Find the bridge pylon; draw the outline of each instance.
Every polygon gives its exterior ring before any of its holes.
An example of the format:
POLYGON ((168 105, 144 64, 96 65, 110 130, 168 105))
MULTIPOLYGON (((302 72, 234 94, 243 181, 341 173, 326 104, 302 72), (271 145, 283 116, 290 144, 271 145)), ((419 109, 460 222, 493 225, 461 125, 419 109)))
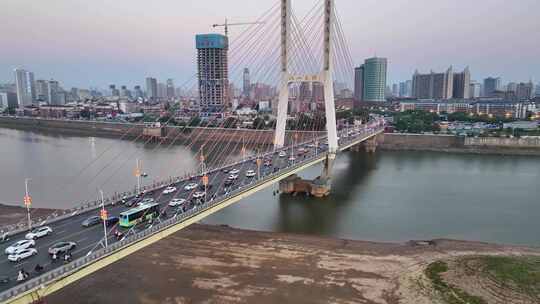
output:
POLYGON ((325 0, 324 3, 323 55, 323 65, 320 73, 312 75, 290 75, 288 65, 289 52, 291 44, 291 0, 281 0, 281 75, 276 127, 274 143, 276 149, 282 148, 285 143, 285 133, 289 95, 289 84, 296 82, 303 82, 320 83, 323 85, 325 105, 326 126, 329 150, 328 155, 324 163, 324 168, 319 180, 323 181, 330 188, 330 180, 333 164, 338 148, 333 81, 332 44, 332 34, 335 21, 333 11, 334 0, 325 0))

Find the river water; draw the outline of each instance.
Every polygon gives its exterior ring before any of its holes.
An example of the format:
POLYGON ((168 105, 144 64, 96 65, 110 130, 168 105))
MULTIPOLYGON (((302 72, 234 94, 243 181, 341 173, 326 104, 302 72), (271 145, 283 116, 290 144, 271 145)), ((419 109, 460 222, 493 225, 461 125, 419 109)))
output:
MULTIPOLYGON (((448 238, 540 246, 540 157, 452 154, 425 152, 395 152, 379 151, 373 155, 362 153, 347 152, 340 155, 334 167, 333 192, 330 197, 322 199, 273 195, 276 187, 266 189, 204 220, 208 224, 226 224, 234 227, 260 230, 309 234, 345 238, 379 241, 404 241, 412 239, 448 238)), ((143 183, 197 170, 196 152, 183 146, 151 146, 125 140, 70 136, 0 128, 0 202, 13 205, 22 205, 25 178, 31 178, 29 184, 34 207, 65 208, 73 207, 76 203, 97 198, 98 188, 111 195, 114 191, 133 189, 136 181, 133 175, 136 159, 140 159, 145 172, 150 173, 143 183)), ((312 178, 320 173, 320 167, 312 167, 302 173, 303 177, 312 178)))

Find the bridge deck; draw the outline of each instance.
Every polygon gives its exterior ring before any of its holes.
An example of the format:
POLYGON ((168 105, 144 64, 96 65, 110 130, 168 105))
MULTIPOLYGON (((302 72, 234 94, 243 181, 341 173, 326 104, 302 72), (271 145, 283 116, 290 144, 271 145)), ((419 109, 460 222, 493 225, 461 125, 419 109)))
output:
MULTIPOLYGON (((214 186, 207 191, 207 203, 198 204, 190 200, 186 212, 175 211, 162 215, 160 220, 148 225, 139 225, 130 230, 122 240, 117 240, 110 232, 108 239, 109 246, 105 249, 99 245, 103 238, 103 227, 98 225, 83 229, 81 223, 86 217, 97 214, 95 210, 73 215, 51 224, 54 233, 36 241, 36 248, 40 254, 14 266, 8 260, 0 262, 0 274, 15 278, 19 269, 24 266, 28 272, 37 263, 45 267, 48 272, 16 286, 13 279, 10 284, 0 285, 0 302, 13 303, 30 303, 104 267, 134 252, 168 236, 226 207, 291 175, 301 171, 324 160, 327 153, 327 145, 316 149, 312 148, 303 156, 293 161, 278 156, 279 150, 267 154, 266 157, 272 157, 272 167, 261 167, 261 177, 245 177, 246 170, 258 170, 253 158, 227 166, 228 169, 236 168, 240 171, 238 180, 226 189, 222 183, 229 175, 221 169, 212 171, 208 174, 211 181, 217 181, 214 186), (78 246, 73 253, 74 261, 68 264, 52 263, 47 253, 47 248, 58 241, 76 241, 78 246)), ((382 127, 377 125, 372 128, 363 127, 350 136, 342 131, 339 144, 341 152, 382 132, 382 127)), ((178 189, 175 194, 163 195, 161 189, 145 196, 154 198, 159 204, 166 206, 172 197, 179 198, 190 198, 193 192, 184 190, 187 184, 199 180, 183 179, 172 184, 178 189)), ((128 208, 120 204, 108 207, 109 214, 116 215, 128 208)), ((24 237, 22 233, 12 237, 13 242, 24 237)), ((2 244, 0 250, 4 250, 10 244, 2 244)), ((291 147, 282 149, 290 153, 291 147)))

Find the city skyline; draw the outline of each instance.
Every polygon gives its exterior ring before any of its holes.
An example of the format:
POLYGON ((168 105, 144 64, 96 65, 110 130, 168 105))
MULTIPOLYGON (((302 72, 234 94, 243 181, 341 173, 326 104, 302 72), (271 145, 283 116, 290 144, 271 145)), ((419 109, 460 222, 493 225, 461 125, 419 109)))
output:
MULTIPOLYGON (((105 88, 112 83, 129 86, 144 85, 144 78, 152 75, 158 78, 172 78, 181 83, 196 71, 192 46, 195 34, 213 32, 210 25, 227 17, 240 21, 253 20, 276 1, 261 0, 256 3, 234 0, 223 3, 197 2, 186 7, 172 1, 149 3, 119 1, 80 9, 81 3, 59 0, 52 3, 29 3, 25 1, 6 0, 0 6, 5 14, 2 21, 8 28, 6 40, 12 41, 11 47, 0 49, 0 82, 13 82, 13 68, 21 68, 33 71, 38 79, 58 79, 68 87, 96 87, 105 88), (46 10, 74 12, 78 14, 44 14, 46 10), (148 9, 155 11, 150 17, 147 13, 148 9), (36 57, 32 50, 40 50, 36 57), (33 22, 22 22, 27 18, 33 22)), ((523 82, 532 78, 535 83, 540 80, 540 63, 535 55, 540 43, 533 39, 522 39, 515 33, 532 31, 539 26, 533 15, 540 7, 537 1, 528 0, 520 5, 510 6, 499 0, 476 1, 466 11, 452 1, 428 2, 421 0, 411 2, 395 1, 391 4, 379 4, 373 0, 360 3, 350 0, 341 0, 337 4, 356 66, 365 59, 375 55, 388 58, 388 84, 410 79, 414 70, 441 70, 451 64, 459 70, 469 65, 474 79, 479 80, 491 76, 501 77, 504 82, 523 82), (451 26, 440 26, 440 19, 452 16, 451 26), (492 29, 492 24, 509 24, 507 28, 492 29), (357 11, 371 11, 363 18, 357 18, 357 11), (392 16, 392 23, 384 22, 388 16, 392 16), (420 27, 425 23, 431 23, 432 27, 420 27), (368 26, 376 22, 377 27, 368 26), (471 36, 465 40, 457 38, 471 36)), ((301 16, 314 5, 315 1, 300 0, 294 2, 294 7, 301 16)), ((230 34, 232 39, 243 29, 233 29, 230 34)))

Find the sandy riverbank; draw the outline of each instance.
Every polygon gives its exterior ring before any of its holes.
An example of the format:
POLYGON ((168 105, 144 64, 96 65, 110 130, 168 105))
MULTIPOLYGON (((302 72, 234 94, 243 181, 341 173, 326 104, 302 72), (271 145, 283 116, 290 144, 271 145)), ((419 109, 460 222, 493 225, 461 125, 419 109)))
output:
MULTIPOLYGON (((398 244, 345 240, 299 235, 241 230, 222 226, 193 225, 189 228, 132 255, 87 278, 65 288, 47 299, 47 303, 146 303, 408 303, 444 303, 430 287, 430 282, 423 273, 428 264, 438 260, 455 260, 460 257, 482 255, 540 255, 540 249, 447 240, 436 240, 431 243, 416 243, 398 244)), ((510 301, 495 301, 496 297, 486 303, 514 303, 510 301)), ((536 303, 524 301, 515 303, 536 303)))

